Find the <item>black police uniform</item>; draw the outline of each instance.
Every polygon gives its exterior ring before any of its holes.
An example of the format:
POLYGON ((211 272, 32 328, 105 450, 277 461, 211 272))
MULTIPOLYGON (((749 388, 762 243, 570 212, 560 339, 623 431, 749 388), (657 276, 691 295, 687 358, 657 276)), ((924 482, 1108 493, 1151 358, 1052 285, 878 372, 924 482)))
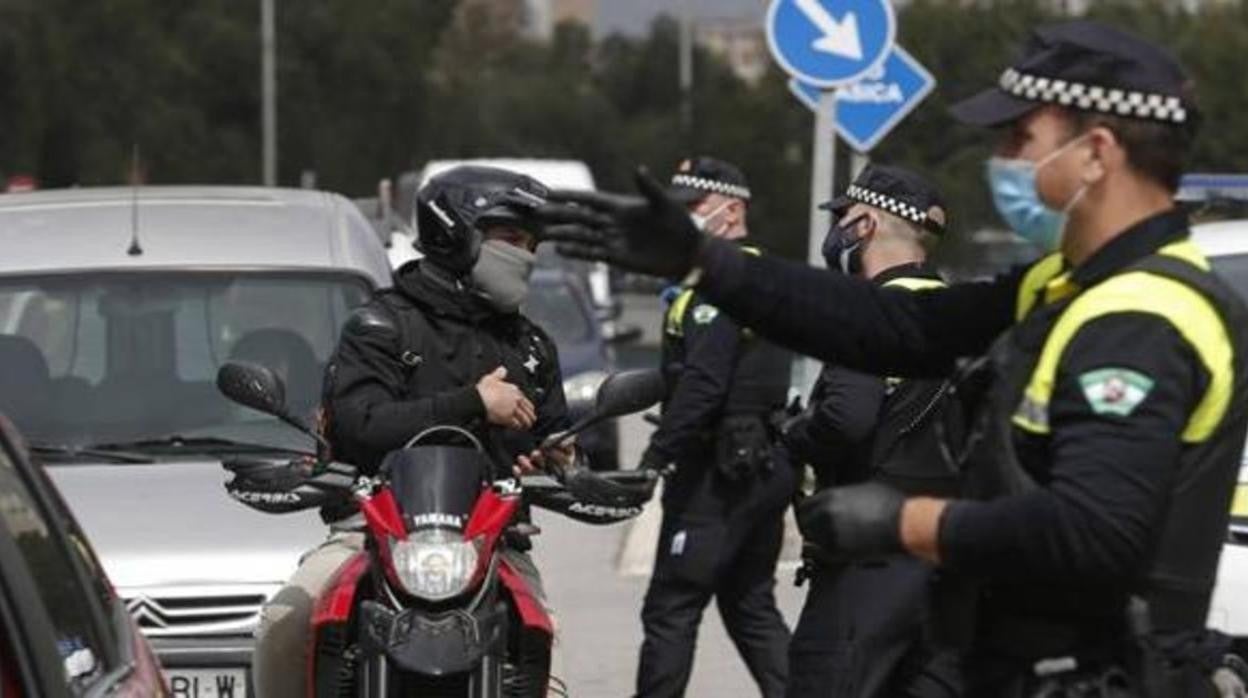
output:
MULTIPOLYGON (((1073 269, 1058 255, 987 281, 910 294, 889 293, 857 280, 773 259, 751 257, 720 241, 702 239, 676 216, 676 204, 660 200, 654 181, 637 177, 647 201, 625 207, 604 199, 590 204, 610 214, 621 236, 574 210, 551 211, 552 220, 578 221, 582 228, 565 236, 570 253, 663 273, 689 273, 699 292, 738 321, 788 348, 867 372, 911 377, 947 375, 959 358, 989 354, 959 384, 956 403, 976 408, 968 440, 952 443, 979 500, 961 499, 945 507, 936 536, 943 576, 963 574, 979 586, 963 597, 978 603, 969 621, 968 694, 975 696, 1206 696, 1226 638, 1204 628, 1248 423, 1248 309, 1189 241, 1186 216, 1174 209, 1162 210, 1126 226, 1073 269)), ((1180 150, 1196 119, 1183 69, 1165 52, 1131 35, 1094 22, 1080 21, 1039 28, 1021 61, 1003 74, 999 86, 954 112, 966 121, 1010 122, 1043 105, 1164 125, 1180 150)), ((821 497, 838 508, 816 524, 847 526, 844 540, 830 539, 858 552, 899 547, 897 499, 879 488, 859 484, 857 503, 821 497)))
POLYGON ((409 439, 428 427, 448 424, 468 429, 481 439, 505 477, 517 455, 528 453, 546 435, 570 426, 556 347, 548 335, 520 313, 502 314, 424 261, 410 262, 396 272, 394 288, 381 290, 350 315, 328 369, 325 386, 329 436, 336 458, 358 465, 366 472, 373 472, 385 454, 404 445, 409 439), (501 365, 507 370, 507 381, 518 386, 535 407, 538 419, 530 431, 520 432, 489 424, 475 383, 501 365))
POLYGON ((783 538, 783 515, 796 484, 791 466, 773 461, 770 419, 784 405, 789 381, 789 354, 755 337, 692 291, 684 291, 671 305, 665 325, 662 362, 669 388, 662 410, 662 420, 643 459, 643 466, 659 468, 676 463, 665 483, 663 498, 664 515, 652 579, 642 613, 645 635, 637 677, 639 696, 682 696, 691 672, 697 631, 703 610, 716 597, 724 624, 765 697, 783 695, 787 671, 786 651, 789 635, 774 600, 774 573, 783 538))
MULTIPOLYGON (((1142 221, 1110 242, 1077 269, 1065 270, 1058 256, 988 281, 917 294, 886 293, 866 284, 771 259, 754 259, 712 240, 704 258, 705 279, 699 288, 730 314, 789 347, 864 370, 887 374, 940 376, 951 371, 955 358, 986 353, 996 339, 990 392, 978 402, 983 421, 966 459, 997 475, 983 494, 1018 493, 989 501, 958 501, 948 508, 939 531, 943 568, 984 580, 968 667, 974 695, 1005 695, 1020 682, 1034 686, 1036 661, 1074 656, 1080 671, 1128 661, 1127 599, 1136 595, 1149 602, 1154 644, 1195 643, 1203 628, 1248 419, 1247 312, 1239 299, 1208 271, 1208 262, 1189 244, 1185 217, 1176 210, 1142 221)), ((1040 668, 1070 667, 1061 661, 1040 668)))
MULTIPOLYGON (((949 697, 961 694, 957 656, 933 647, 928 640, 930 565, 905 555, 888 555, 860 561, 835 560, 808 544, 802 572, 811 585, 790 645, 789 698, 949 697)), ((818 488, 841 486, 877 479, 912 493, 949 495, 956 491, 957 475, 940 456, 934 428, 944 392, 950 387, 945 380, 883 378, 832 365, 825 366, 811 393, 809 412, 786 430, 785 443, 795 461, 809 463, 815 470, 818 488)), ((903 293, 945 287, 938 273, 920 264, 905 264, 882 271, 871 282, 903 293)))

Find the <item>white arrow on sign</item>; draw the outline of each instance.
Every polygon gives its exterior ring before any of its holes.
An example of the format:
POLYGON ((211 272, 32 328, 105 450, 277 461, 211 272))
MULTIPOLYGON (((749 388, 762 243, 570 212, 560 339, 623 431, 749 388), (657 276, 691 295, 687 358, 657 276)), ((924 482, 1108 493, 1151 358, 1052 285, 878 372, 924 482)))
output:
POLYGON ((848 12, 839 22, 818 0, 795 0, 796 5, 823 35, 812 43, 813 49, 841 56, 853 60, 863 60, 863 51, 858 28, 857 16, 852 12, 848 12))

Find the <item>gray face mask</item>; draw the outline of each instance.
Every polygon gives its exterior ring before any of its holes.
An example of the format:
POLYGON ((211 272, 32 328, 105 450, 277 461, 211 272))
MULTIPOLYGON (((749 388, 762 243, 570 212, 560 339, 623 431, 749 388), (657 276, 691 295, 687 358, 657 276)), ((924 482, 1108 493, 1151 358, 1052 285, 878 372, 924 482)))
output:
POLYGON ((492 306, 500 312, 509 313, 517 311, 527 297, 529 289, 529 279, 536 261, 536 255, 529 251, 499 240, 489 240, 482 245, 479 257, 471 273, 474 286, 481 291, 492 306))

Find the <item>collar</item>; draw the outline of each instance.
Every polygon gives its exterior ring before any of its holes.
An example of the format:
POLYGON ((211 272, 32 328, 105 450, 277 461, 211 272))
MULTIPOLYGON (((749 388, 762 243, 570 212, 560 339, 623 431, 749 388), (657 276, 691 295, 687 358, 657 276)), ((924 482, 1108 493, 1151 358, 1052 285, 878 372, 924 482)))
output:
POLYGON ((905 278, 942 279, 937 271, 924 263, 906 263, 888 268, 881 272, 871 279, 872 284, 880 286, 899 278, 905 278))
POLYGON ((1187 215, 1178 208, 1174 208, 1141 221, 1111 240, 1078 267, 1070 271, 1070 281, 1082 289, 1101 281, 1133 263, 1152 254, 1165 245, 1187 238, 1189 234, 1187 215))

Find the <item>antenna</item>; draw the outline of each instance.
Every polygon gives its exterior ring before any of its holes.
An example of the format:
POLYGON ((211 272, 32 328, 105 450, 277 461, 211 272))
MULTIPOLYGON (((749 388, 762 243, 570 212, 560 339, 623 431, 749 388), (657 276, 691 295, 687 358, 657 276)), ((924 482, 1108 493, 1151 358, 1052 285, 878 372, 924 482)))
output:
POLYGON ((139 146, 135 143, 132 149, 132 158, 130 172, 130 177, 132 188, 132 199, 131 236, 130 245, 127 251, 128 256, 140 256, 144 252, 139 239, 139 214, 138 197, 141 178, 139 172, 140 163, 139 146))

